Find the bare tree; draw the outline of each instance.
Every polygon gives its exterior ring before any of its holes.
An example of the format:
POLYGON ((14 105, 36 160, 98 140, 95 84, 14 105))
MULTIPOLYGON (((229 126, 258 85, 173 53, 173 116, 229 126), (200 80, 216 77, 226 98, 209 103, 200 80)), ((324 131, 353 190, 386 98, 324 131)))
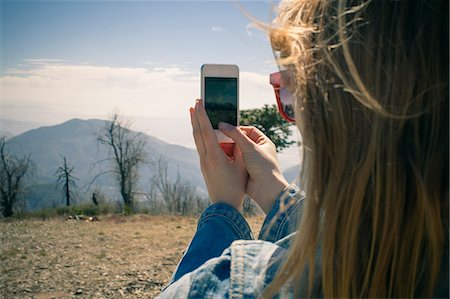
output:
POLYGON ((31 167, 31 161, 30 156, 17 157, 9 153, 7 149, 7 140, 5 136, 1 136, 0 139, 0 208, 4 217, 8 217, 12 216, 19 200, 19 196, 23 191, 23 182, 24 178, 31 167))
POLYGON ((99 204, 97 198, 96 192, 93 192, 92 195, 92 200, 94 204, 94 205, 98 206, 99 204))
POLYGON ((172 212, 174 204, 173 203, 174 184, 170 182, 168 175, 168 163, 164 158, 160 157, 157 163, 156 168, 156 172, 153 176, 151 180, 152 192, 155 196, 157 191, 161 196, 164 201, 169 212, 172 212))
POLYGON ((110 161, 112 167, 111 171, 119 185, 120 193, 124 203, 126 213, 134 212, 134 197, 139 176, 138 169, 140 165, 147 163, 145 148, 145 142, 140 133, 135 133, 130 130, 131 123, 119 114, 115 113, 99 134, 98 139, 100 143, 108 146, 110 150, 110 156, 106 159, 110 161))
POLYGON ((197 205, 201 205, 201 200, 196 193, 196 188, 192 183, 182 178, 178 169, 177 172, 177 178, 173 181, 170 180, 168 172, 168 162, 164 159, 160 157, 156 166, 156 173, 152 178, 151 184, 152 188, 151 192, 155 197, 158 192, 163 200, 169 213, 174 213, 184 215, 197 212, 197 205))
POLYGON ((57 172, 56 170, 55 175, 57 175, 57 179, 56 183, 60 185, 65 197, 67 206, 70 206, 71 200, 72 197, 73 199, 73 193, 75 188, 77 188, 76 180, 78 180, 79 179, 72 175, 72 173, 74 169, 74 167, 69 165, 67 162, 66 157, 63 157, 63 162, 62 166, 58 167, 57 172))

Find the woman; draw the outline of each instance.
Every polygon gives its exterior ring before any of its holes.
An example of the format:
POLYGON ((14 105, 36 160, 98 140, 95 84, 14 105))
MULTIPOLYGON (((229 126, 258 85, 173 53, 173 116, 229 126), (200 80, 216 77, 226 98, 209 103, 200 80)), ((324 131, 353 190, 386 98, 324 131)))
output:
POLYGON ((232 298, 283 297, 448 297, 448 203, 449 189, 448 160, 449 40, 448 1, 352 1, 304 0, 282 2, 273 26, 268 29, 278 62, 283 71, 283 83, 295 97, 295 120, 303 138, 304 160, 302 171, 302 191, 286 182, 279 168, 273 143, 254 127, 235 127, 222 123, 220 129, 237 143, 233 159, 228 159, 216 142, 210 123, 200 100, 191 111, 194 136, 204 176, 212 203, 201 216, 196 233, 177 269, 170 284, 161 294, 161 298, 183 298, 228 297, 232 298), (249 227, 239 212, 244 194, 251 196, 267 214, 259 239, 254 241, 249 227))

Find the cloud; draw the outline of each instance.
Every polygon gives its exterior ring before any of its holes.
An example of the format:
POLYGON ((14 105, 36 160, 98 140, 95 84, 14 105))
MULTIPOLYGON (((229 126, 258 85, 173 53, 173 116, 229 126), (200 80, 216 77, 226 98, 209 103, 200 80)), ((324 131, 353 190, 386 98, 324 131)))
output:
POLYGON ((211 31, 216 32, 223 32, 225 31, 223 27, 216 26, 212 26, 214 27, 211 27, 211 31))
POLYGON ((252 37, 253 35, 252 31, 250 30, 255 28, 255 25, 252 23, 248 24, 247 24, 246 28, 246 32, 249 37, 252 37))
POLYGON ((275 104, 276 101, 272 87, 269 81, 269 74, 264 74, 245 71, 240 72, 240 108, 243 109, 257 108, 261 107, 265 104, 275 104))
POLYGON ((66 60, 60 59, 54 59, 43 58, 39 59, 25 59, 24 61, 29 64, 34 65, 38 65, 55 64, 62 63, 66 62, 66 60))
MULTIPOLYGON (((29 65, 25 68, 9 69, 1 79, 1 84, 3 91, 1 106, 14 105, 16 113, 9 109, 9 113, 16 115, 22 115, 18 111, 23 107, 22 119, 32 119, 37 117, 24 108, 31 106, 52 107, 53 111, 47 118, 56 117, 55 110, 66 117, 69 111, 74 117, 97 115, 108 115, 116 106, 129 115, 162 116, 179 116, 186 113, 188 106, 198 95, 199 84, 192 79, 199 76, 184 69, 176 67, 138 68, 114 67, 63 63, 61 64, 43 63, 29 65)), ((5 110, 0 108, 3 117, 7 117, 5 110)))
MULTIPOLYGON (((188 109, 200 95, 199 74, 184 67, 175 65, 139 67, 116 67, 69 63, 58 60, 31 60, 23 67, 8 69, 4 76, 0 77, 0 83, 3 90, 2 99, 0 103, 0 117, 28 121, 39 121, 49 123, 53 123, 65 120, 72 117, 107 117, 116 107, 129 116, 156 117, 181 117, 188 118, 188 109)), ((266 103, 275 103, 272 90, 268 80, 269 75, 243 71, 240 82, 241 90, 240 104, 243 109, 259 107, 266 103)))

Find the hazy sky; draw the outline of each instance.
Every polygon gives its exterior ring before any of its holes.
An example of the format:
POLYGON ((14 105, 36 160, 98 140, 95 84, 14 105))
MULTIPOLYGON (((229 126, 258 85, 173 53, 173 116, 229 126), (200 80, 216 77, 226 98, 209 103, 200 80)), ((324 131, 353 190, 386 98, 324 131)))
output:
POLYGON ((45 1, 1 1, 2 96, 0 110, 0 117, 28 121, 57 122, 73 117, 105 117, 116 108, 130 116, 149 117, 186 117, 189 106, 199 94, 199 68, 204 63, 235 63, 241 68, 241 108, 260 107, 265 103, 274 103, 274 96, 268 81, 268 74, 276 70, 270 46, 265 33, 252 27, 251 21, 238 6, 240 5, 262 22, 270 22, 274 3, 261 1, 234 2, 220 1, 45 1))
POLYGON ((268 23, 273 19, 276 1, 248 1, 240 2, 218 1, 5 1, 0 0, 1 18, 1 87, 0 118, 50 124, 56 124, 72 118, 106 118, 114 111, 120 111, 136 120, 136 128, 173 143, 194 147, 188 115, 188 109, 200 94, 199 70, 203 63, 236 63, 240 69, 240 109, 258 107, 276 102, 269 80, 269 74, 277 69, 266 33, 252 26, 253 21, 243 13, 244 9, 258 20, 268 23))

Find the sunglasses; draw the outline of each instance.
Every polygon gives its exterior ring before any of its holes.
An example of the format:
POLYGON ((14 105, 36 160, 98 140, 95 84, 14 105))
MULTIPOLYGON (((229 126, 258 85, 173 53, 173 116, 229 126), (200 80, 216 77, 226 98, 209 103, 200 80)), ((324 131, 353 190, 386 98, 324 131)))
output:
POLYGON ((295 122, 294 107, 294 98, 292 93, 289 87, 292 82, 292 77, 291 72, 287 70, 282 71, 270 74, 270 84, 273 86, 277 102, 278 110, 281 115, 286 121, 294 123, 295 122))

